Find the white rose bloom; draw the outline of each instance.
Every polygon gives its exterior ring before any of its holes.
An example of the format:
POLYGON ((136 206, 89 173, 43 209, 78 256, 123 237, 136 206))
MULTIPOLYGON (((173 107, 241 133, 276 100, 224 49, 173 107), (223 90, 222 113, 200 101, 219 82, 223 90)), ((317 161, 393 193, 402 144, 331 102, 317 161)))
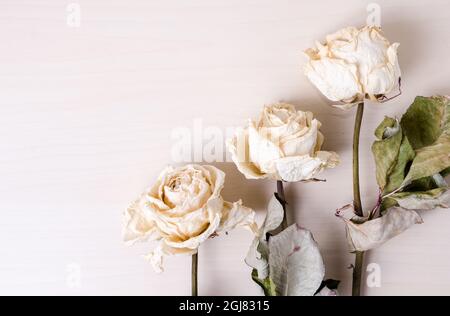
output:
POLYGON ((157 247, 146 257, 157 272, 162 272, 162 261, 164 255, 184 254, 190 255, 196 253, 200 244, 210 237, 218 233, 230 230, 238 226, 244 226, 257 233, 257 228, 254 218, 254 213, 251 209, 244 207, 240 201, 233 203, 224 201, 220 195, 224 185, 225 173, 212 166, 188 165, 174 169, 170 167, 163 171, 155 184, 128 208, 125 214, 124 239, 127 244, 132 244, 138 241, 159 240, 157 247))
POLYGON ((330 100, 344 102, 344 105, 334 105, 343 108, 349 108, 367 98, 376 101, 381 101, 390 93, 399 89, 401 73, 398 62, 397 51, 399 43, 390 44, 383 35, 380 28, 372 26, 368 26, 359 30, 353 27, 348 27, 326 37, 326 44, 317 43, 315 48, 310 48, 305 52, 309 60, 304 69, 305 74, 314 85, 330 100))
POLYGON ((321 151, 324 138, 319 131, 321 124, 318 120, 313 118, 313 114, 309 112, 296 111, 293 105, 287 104, 275 104, 264 108, 260 120, 256 123, 250 120, 248 128, 238 129, 234 137, 227 142, 227 146, 232 155, 233 160, 240 172, 244 174, 248 179, 260 179, 267 178, 292 182, 311 180, 325 168, 334 168, 339 162, 339 156, 333 152, 321 151))

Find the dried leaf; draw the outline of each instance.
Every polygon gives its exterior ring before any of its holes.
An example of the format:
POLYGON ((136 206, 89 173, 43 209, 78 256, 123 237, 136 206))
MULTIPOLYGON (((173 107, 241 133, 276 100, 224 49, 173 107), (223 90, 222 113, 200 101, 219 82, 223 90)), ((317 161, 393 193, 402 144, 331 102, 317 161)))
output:
POLYGON ((415 157, 415 153, 406 136, 403 136, 402 143, 401 143, 397 159, 393 167, 391 168, 386 187, 384 189, 383 193, 386 194, 390 193, 398 189, 402 184, 405 178, 405 171, 410 163, 415 157))
POLYGON ((270 277, 276 285, 276 292, 278 296, 313 296, 321 285, 325 272, 324 264, 319 249, 310 232, 305 230, 294 224, 289 227, 279 234, 269 239, 269 257, 270 277))
POLYGON ((389 197, 395 200, 401 207, 410 210, 431 210, 439 207, 446 208, 450 207, 450 191, 446 188, 440 188, 424 192, 407 192, 397 193, 389 197))
POLYGON ((269 253, 267 238, 268 233, 278 228, 283 221, 284 213, 283 207, 277 199, 275 195, 273 195, 268 205, 266 217, 262 226, 259 231, 258 236, 253 240, 246 257, 245 262, 251 267, 257 270, 257 278, 260 280, 265 280, 269 275, 268 263, 269 253))
POLYGON ((414 211, 405 209, 400 207, 392 207, 385 212, 381 217, 370 220, 359 218, 346 219, 343 215, 341 218, 345 221, 346 225, 347 241, 349 245, 350 251, 365 251, 376 248, 409 228, 415 224, 421 224, 423 222, 419 214, 414 211))
POLYGON ((389 174, 394 167, 395 166, 402 142, 403 137, 399 123, 394 119, 388 117, 387 116, 374 132, 378 139, 372 146, 372 151, 375 157, 376 169, 376 176, 379 187, 383 190, 387 184, 389 174))
POLYGON ((265 295, 269 296, 276 295, 280 296, 293 295, 308 295, 313 296, 317 291, 321 284, 324 274, 324 264, 318 248, 310 232, 300 228, 296 225, 291 226, 274 236, 268 235, 279 227, 283 219, 284 213, 282 205, 274 195, 269 204, 268 211, 264 223, 260 229, 258 237, 253 241, 246 258, 246 263, 250 266, 254 268, 252 275, 253 280, 263 288, 265 295))
POLYGON ((439 96, 430 98, 424 97, 417 97, 414 102, 402 118, 401 125, 409 141, 416 152, 416 156, 402 185, 410 184, 414 180, 434 175, 443 171, 450 167, 450 98, 439 96))
POLYGON ((444 178, 445 177, 449 175, 450 175, 450 167, 448 167, 448 168, 442 171, 441 174, 444 178))

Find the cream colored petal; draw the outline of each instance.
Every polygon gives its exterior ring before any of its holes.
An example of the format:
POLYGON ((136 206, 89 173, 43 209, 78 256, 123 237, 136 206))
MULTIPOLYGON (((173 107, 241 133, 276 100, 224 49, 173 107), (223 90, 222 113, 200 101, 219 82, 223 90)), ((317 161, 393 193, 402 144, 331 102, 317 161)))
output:
POLYGON ((321 159, 324 165, 324 168, 334 168, 340 164, 340 158, 338 154, 334 152, 328 151, 319 151, 317 152, 316 153, 316 158, 317 158, 321 159))
POLYGON ((160 199, 150 195, 148 195, 145 197, 147 200, 147 202, 152 209, 159 210, 163 210, 165 211, 170 209, 170 206, 160 199))
POLYGON ((174 248, 178 248, 197 249, 200 245, 203 242, 207 239, 212 235, 213 235, 218 228, 220 224, 220 220, 221 218, 219 214, 216 214, 207 227, 201 234, 197 235, 186 240, 179 240, 166 238, 165 243, 170 247, 174 248))
POLYGON ((155 221, 162 232, 163 230, 167 235, 165 239, 166 244, 174 248, 187 248, 194 249, 199 246, 201 242, 205 240, 216 231, 220 223, 220 219, 224 206, 223 198, 219 197, 211 198, 203 208, 194 212, 188 213, 182 217, 167 218, 161 217, 155 221))
POLYGON ((162 242, 158 244, 158 245, 152 252, 145 256, 143 257, 148 261, 149 261, 151 265, 156 273, 160 273, 164 271, 163 266, 163 259, 164 255, 163 248, 163 244, 162 242))
POLYGON ((163 197, 164 202, 172 208, 171 212, 176 213, 180 212, 182 213, 201 208, 206 202, 212 194, 211 175, 210 170, 198 165, 188 165, 176 170, 165 185, 163 197))
POLYGON ((124 240, 127 245, 131 245, 139 241, 154 240, 160 237, 158 229, 154 221, 152 220, 148 210, 145 205, 146 201, 144 194, 143 196, 132 204, 126 211, 124 215, 124 221, 123 236, 124 240))
POLYGON ((324 138, 323 134, 319 131, 317 134, 317 138, 316 145, 314 149, 314 153, 320 151, 324 142, 324 138))
POLYGON ((395 72, 395 76, 397 79, 401 77, 401 70, 399 65, 398 56, 398 47, 401 45, 398 43, 394 43, 388 48, 387 53, 388 59, 390 64, 394 66, 395 72))
POLYGON ((255 214, 253 210, 242 205, 242 201, 232 203, 228 202, 224 202, 224 208, 222 212, 222 216, 221 220, 220 225, 216 231, 218 233, 222 232, 226 232, 233 229, 237 227, 243 227, 248 229, 254 233, 255 235, 258 234, 258 228, 255 219, 255 214))
POLYGON ((156 273, 160 273, 164 271, 163 266, 164 256, 181 255, 192 255, 197 253, 197 249, 179 248, 173 248, 168 245, 163 241, 161 241, 154 250, 150 253, 144 256, 145 259, 150 262, 153 268, 156 273))
POLYGON ((379 28, 375 27, 365 27, 360 30, 354 40, 356 45, 353 52, 349 50, 347 51, 348 55, 344 56, 335 51, 332 51, 338 56, 348 61, 370 69, 385 62, 386 58, 386 51, 390 44, 387 40, 381 33, 379 28))
POLYGON ((265 136, 273 143, 278 144, 283 141, 283 138, 296 134, 300 137, 307 133, 308 129, 310 128, 306 125, 306 121, 302 124, 296 121, 294 116, 285 124, 280 126, 272 127, 267 127, 259 128, 259 133, 265 136))
POLYGON ((362 101, 362 97, 361 96, 361 100, 357 100, 356 102, 352 101, 346 102, 344 101, 343 103, 339 104, 333 104, 330 106, 344 110, 348 110, 356 106, 362 101))
POLYGON ((253 164, 248 160, 246 152, 248 151, 248 143, 247 130, 243 129, 237 129, 235 137, 228 140, 226 144, 227 148, 231 154, 231 158, 240 172, 248 179, 262 179, 268 176, 264 174, 253 164))
POLYGON ((178 255, 192 255, 198 252, 198 249, 182 248, 173 248, 167 245, 165 245, 165 254, 168 256, 173 255, 177 256, 178 255))
POLYGON ((296 111, 294 106, 284 103, 280 104, 276 104, 269 107, 277 107, 287 108, 288 110, 283 111, 279 110, 274 112, 270 117, 276 117, 266 122, 261 121, 258 125, 258 132, 266 137, 271 141, 276 144, 282 143, 289 139, 298 138, 307 134, 310 128, 313 117, 313 114, 310 112, 296 111))
POLYGON ((332 34, 326 36, 326 41, 329 46, 332 45, 346 45, 354 40, 357 35, 358 35, 359 31, 357 28, 350 26, 339 30, 336 32, 332 34))
POLYGON ((276 103, 276 104, 265 106, 263 110, 259 121, 257 125, 259 127, 273 127, 282 126, 287 124, 289 119, 290 118, 295 115, 296 111, 294 106, 290 104, 284 103, 276 103))
POLYGON ((313 48, 309 48, 304 51, 304 56, 312 60, 316 60, 320 59, 319 51, 317 49, 313 48))
POLYGON ((366 93, 371 96, 381 94, 383 95, 392 92, 397 85, 399 76, 399 68, 396 60, 396 52, 398 45, 391 46, 388 40, 382 35, 381 30, 375 27, 370 28, 366 26, 360 33, 358 40, 358 49, 356 53, 358 60, 360 76, 366 93), (389 62, 392 58, 393 63, 389 62))
POLYGON ((157 200, 161 200, 162 202, 163 196, 164 186, 165 186, 168 180, 174 171, 174 168, 171 166, 167 166, 160 174, 157 180, 153 186, 150 190, 150 194, 149 195, 157 200))
POLYGON ((251 123, 248 130, 249 149, 249 153, 250 161, 256 165, 260 169, 261 173, 267 173, 269 174, 274 173, 274 161, 282 157, 282 153, 278 145, 269 140, 267 137, 258 131, 252 123, 251 123))
POLYGON ((202 167, 205 169, 209 171, 210 178, 209 178, 213 188, 213 191, 211 197, 216 197, 220 196, 221 192, 223 189, 225 181, 226 174, 221 170, 213 166, 209 165, 203 165, 202 167))
MULTIPOLYGON (((216 214, 220 213, 221 209, 212 209, 209 205, 210 201, 208 201, 208 205, 206 205, 200 209, 194 211, 188 212, 181 216, 167 216, 163 213, 153 217, 153 219, 162 235, 166 238, 170 238, 177 241, 189 239, 190 237, 199 235, 202 232, 208 227, 211 220, 216 214)), ((219 196, 219 198, 215 198, 212 200, 218 200, 223 206, 223 202, 219 196)))
POLYGON ((366 89, 368 85, 368 77, 375 67, 377 68, 385 64, 386 58, 386 51, 389 45, 388 41, 380 35, 377 28, 371 27, 365 27, 359 31, 349 45, 338 47, 334 47, 331 50, 334 56, 354 65, 358 66, 358 75, 361 83, 366 89))
POLYGON ((304 69, 304 73, 315 86, 329 99, 333 101, 339 101, 356 99, 354 98, 363 93, 359 83, 358 73, 358 69, 354 64, 349 64, 342 60, 329 58, 323 58, 319 60, 310 60, 306 65, 304 69))
POLYGON ((159 217, 172 218, 179 217, 181 218, 187 214, 202 208, 210 198, 219 196, 224 184, 225 174, 220 170, 212 166, 194 165, 190 164, 175 170, 164 189, 163 196, 168 205, 165 205, 162 201, 150 198, 151 202, 150 205, 154 211, 155 220, 159 217))
POLYGON ((399 87, 399 79, 401 75, 400 67, 399 67, 397 55, 397 49, 399 45, 398 43, 394 43, 387 49, 386 54, 386 58, 385 62, 377 65, 373 67, 367 75, 366 85, 365 90, 367 94, 375 96, 376 95, 386 95, 395 92, 399 87))
POLYGON ((367 75, 367 83, 365 89, 366 93, 370 95, 383 95, 391 93, 398 85, 398 78, 396 74, 396 71, 393 65, 388 64, 375 68, 367 75))
POLYGON ((298 137, 291 137, 283 139, 282 138, 281 147, 286 157, 291 156, 295 156, 312 155, 316 146, 318 139, 318 128, 320 124, 315 118, 312 122, 310 127, 308 131, 305 135, 298 137))
POLYGON ((335 167, 339 162, 339 158, 337 154, 332 152, 326 152, 322 151, 317 153, 316 157, 312 157, 308 155, 284 158, 277 161, 276 164, 277 171, 279 175, 284 181, 291 182, 310 180, 319 174, 323 169, 335 167))

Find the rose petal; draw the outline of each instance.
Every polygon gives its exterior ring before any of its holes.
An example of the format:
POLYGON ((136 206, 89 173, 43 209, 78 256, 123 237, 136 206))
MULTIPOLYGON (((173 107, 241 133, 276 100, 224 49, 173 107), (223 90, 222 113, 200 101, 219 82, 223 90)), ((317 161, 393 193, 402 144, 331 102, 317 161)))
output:
POLYGON ((323 58, 319 60, 311 60, 306 65, 304 69, 305 74, 314 85, 329 99, 333 101, 351 100, 362 94, 362 90, 360 86, 357 72, 358 68, 354 64, 349 64, 342 60, 329 58, 323 58))
POLYGON ((283 154, 277 144, 269 140, 264 134, 259 132, 251 121, 248 129, 249 153, 250 161, 254 163, 258 167, 262 173, 273 174, 275 170, 274 169, 274 160, 281 158, 283 154))
POLYGON ((164 271, 163 266, 164 256, 181 255, 192 255, 197 253, 197 249, 181 248, 173 248, 169 246, 162 240, 155 248, 152 252, 144 256, 145 259, 151 263, 153 269, 156 273, 160 273, 164 271))
POLYGON ((152 252, 145 256, 144 257, 145 259, 149 261, 153 268, 156 273, 160 273, 163 272, 163 261, 164 255, 162 247, 162 241, 152 252))
POLYGON ((276 168, 279 175, 284 181, 290 182, 294 182, 308 180, 313 178, 326 168, 333 168, 340 162, 337 153, 321 151, 317 153, 316 157, 305 156, 289 157, 283 158, 276 161, 276 168))
POLYGON ((220 224, 220 215, 216 214, 209 224, 206 229, 202 233, 188 239, 184 240, 179 240, 175 238, 171 238, 171 236, 165 237, 165 243, 170 247, 174 248, 178 248, 197 249, 200 245, 203 242, 211 236, 216 231, 220 224))
POLYGON ((227 147, 231 154, 231 157, 238 169, 247 179, 263 179, 267 177, 267 175, 262 173, 261 172, 256 165, 249 161, 249 158, 247 157, 248 147, 248 129, 238 129, 234 138, 227 140, 227 147))
POLYGON ((145 205, 146 201, 145 194, 128 208, 124 215, 124 221, 123 236, 124 240, 127 245, 131 245, 139 241, 153 240, 158 239, 158 230, 156 225, 154 221, 152 220, 148 210, 145 205))
POLYGON ((311 124, 307 133, 302 136, 298 135, 293 135, 288 138, 282 140, 281 144, 281 148, 283 151, 285 156, 292 156, 313 155, 317 140, 318 140, 318 130, 320 122, 314 119, 311 124))
POLYGON ((222 216, 221 220, 220 225, 216 231, 218 233, 225 231, 226 232, 233 229, 237 227, 243 227, 247 228, 255 234, 258 234, 258 229, 257 225, 255 221, 255 214, 252 209, 246 207, 242 205, 242 201, 232 203, 228 202, 224 202, 224 208, 222 212, 222 216))

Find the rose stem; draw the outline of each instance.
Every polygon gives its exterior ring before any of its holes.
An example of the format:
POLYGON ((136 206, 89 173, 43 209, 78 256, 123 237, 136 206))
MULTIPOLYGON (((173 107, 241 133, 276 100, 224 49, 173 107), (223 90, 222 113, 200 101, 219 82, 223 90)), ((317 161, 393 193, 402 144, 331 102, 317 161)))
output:
POLYGON ((192 292, 192 296, 198 296, 198 255, 198 251, 197 249, 197 253, 193 254, 192 257, 192 267, 191 278, 192 292))
MULTIPOLYGON (((364 109, 364 101, 358 104, 356 117, 355 120, 353 142, 353 178, 354 210, 356 215, 361 217, 363 216, 363 212, 360 193, 359 174, 359 146, 360 132, 362 121, 364 109)), ((353 275, 352 296, 360 296, 361 285, 362 277, 362 272, 364 257, 364 252, 357 251, 355 254, 355 263, 353 271, 353 275)))
POLYGON ((286 208, 286 204, 287 204, 285 199, 283 183, 282 181, 277 181, 277 190, 278 198, 281 199, 281 203, 283 207, 284 215, 283 220, 281 225, 282 229, 283 230, 287 228, 288 226, 286 208))

